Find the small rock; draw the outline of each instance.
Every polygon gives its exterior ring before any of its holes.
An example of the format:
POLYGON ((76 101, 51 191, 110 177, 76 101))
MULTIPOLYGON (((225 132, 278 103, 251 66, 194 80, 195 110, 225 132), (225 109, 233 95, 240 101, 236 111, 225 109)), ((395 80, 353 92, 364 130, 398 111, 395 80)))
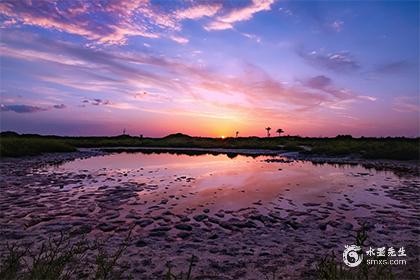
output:
POLYGON ((136 224, 140 226, 141 227, 145 227, 153 223, 153 220, 146 219, 144 220, 136 221, 136 224))
POLYGON ((176 227, 175 228, 179 230, 190 231, 192 230, 192 226, 191 226, 187 224, 178 224, 174 226, 176 227))
POLYGON ((350 223, 345 223, 343 226, 344 229, 347 230, 352 230, 353 229, 353 225, 350 223))
POLYGON ((141 239, 139 240, 135 243, 136 247, 143 247, 147 246, 147 243, 143 240, 141 239))
POLYGON ((171 229, 171 227, 165 226, 161 226, 159 227, 154 228, 150 231, 155 232, 163 232, 170 231, 171 229))
POLYGON ((151 237, 161 237, 166 236, 166 232, 164 231, 153 231, 155 232, 150 232, 149 235, 151 237))
POLYGON ((300 225, 296 222, 294 221, 286 221, 285 223, 295 230, 299 228, 300 225))
POLYGON ((112 224, 104 223, 102 223, 98 225, 99 229, 105 232, 108 232, 113 230, 117 228, 118 227, 112 224))
POLYGON ((212 234, 214 235, 209 236, 209 239, 213 240, 218 238, 219 236, 216 234, 212 234))
POLYGON ((191 236, 191 233, 185 232, 179 232, 177 235, 177 237, 184 239, 189 238, 187 237, 191 236))
POLYGON ((195 220, 199 222, 203 221, 203 220, 208 218, 208 216, 204 214, 200 214, 198 215, 197 215, 193 217, 194 219, 195 220))
POLYGON ((320 206, 320 204, 318 203, 303 203, 304 206, 309 207, 320 206))

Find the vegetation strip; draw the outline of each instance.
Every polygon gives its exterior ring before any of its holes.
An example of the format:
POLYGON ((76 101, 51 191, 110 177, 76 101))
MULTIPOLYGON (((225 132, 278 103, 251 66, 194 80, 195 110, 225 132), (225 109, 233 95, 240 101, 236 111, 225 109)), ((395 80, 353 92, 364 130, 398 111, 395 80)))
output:
POLYGON ((13 132, 2 132, 0 136, 0 157, 8 157, 31 156, 49 152, 73 152, 76 148, 129 147, 182 148, 219 149, 230 149, 234 150, 241 149, 291 151, 299 152, 305 155, 340 156, 347 156, 360 157, 366 159, 420 160, 420 138, 368 138, 364 137, 356 138, 349 136, 338 136, 334 138, 314 138, 293 136, 271 137, 255 137, 219 138, 193 137, 179 133, 160 138, 135 137, 127 135, 122 135, 114 137, 73 137, 45 136, 26 134, 19 135, 13 132))

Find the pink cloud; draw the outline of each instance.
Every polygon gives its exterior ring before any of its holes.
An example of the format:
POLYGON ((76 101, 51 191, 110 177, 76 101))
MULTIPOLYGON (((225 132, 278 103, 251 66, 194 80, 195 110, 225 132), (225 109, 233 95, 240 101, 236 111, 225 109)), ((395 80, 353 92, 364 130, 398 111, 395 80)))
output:
MULTIPOLYGON (((290 114, 298 115, 298 119, 304 123, 304 115, 324 111, 329 114, 338 109, 345 110, 355 102, 363 102, 353 93, 346 94, 337 91, 344 90, 338 87, 327 77, 314 77, 308 81, 285 84, 278 78, 274 78, 262 69, 254 65, 247 64, 240 67, 244 71, 234 76, 228 76, 214 70, 198 66, 181 59, 155 56, 150 53, 119 51, 108 49, 92 49, 56 40, 52 41, 38 36, 31 36, 30 45, 22 44, 29 38, 23 34, 4 34, 3 45, 2 55, 25 61, 34 62, 40 67, 35 71, 25 70, 26 74, 50 86, 60 86, 74 89, 85 96, 89 96, 87 100, 99 99, 108 101, 105 107, 98 106, 97 110, 130 109, 157 113, 170 110, 176 111, 182 115, 199 115, 204 117, 219 116, 236 120, 244 118, 256 121, 271 119, 287 120, 290 114), (39 73, 43 67, 48 70, 39 73)), ((318 115, 315 121, 320 121, 318 115)))
POLYGON ((176 42, 181 44, 185 44, 189 42, 189 40, 187 38, 179 36, 173 35, 169 37, 171 38, 170 39, 176 42))
POLYGON ((343 30, 344 22, 340 20, 336 20, 330 24, 330 27, 337 32, 341 32, 343 30))
POLYGON ((267 11, 271 9, 271 6, 274 2, 274 0, 253 0, 251 5, 239 9, 235 9, 228 13, 220 16, 216 18, 216 20, 205 26, 205 30, 217 30, 228 29, 232 28, 234 23, 242 21, 246 21, 252 18, 254 14, 263 11, 267 11))
POLYGON ((221 30, 232 29, 233 27, 234 26, 230 23, 219 21, 214 21, 208 24, 204 27, 207 31, 216 30, 221 30))
POLYGON ((246 33, 240 33, 244 36, 252 40, 253 40, 258 43, 261 43, 261 38, 258 36, 254 34, 246 33))
POLYGON ((213 4, 211 5, 199 5, 188 8, 183 10, 179 10, 175 12, 176 17, 179 19, 198 19, 204 17, 210 17, 215 15, 222 7, 222 5, 218 4, 213 4))
POLYGON ((420 112, 420 108, 419 99, 415 97, 403 96, 399 96, 394 99, 393 106, 393 110, 399 112, 403 113, 407 113, 420 112))
POLYGON ((65 8, 58 9, 60 0, 55 1, 20 1, 0 2, 0 14, 8 17, 7 21, 8 25, 16 24, 32 25, 47 29, 52 29, 81 36, 96 42, 108 44, 125 44, 129 36, 140 36, 150 38, 158 38, 167 35, 162 31, 167 29, 176 31, 180 29, 180 25, 177 19, 169 14, 162 13, 151 5, 148 0, 113 0, 101 5, 101 2, 66 2, 65 8), (106 22, 98 20, 96 15, 104 15, 105 13, 108 19, 106 22), (140 14, 144 19, 138 20, 140 14))
POLYGON ((138 36, 149 38, 169 38, 181 44, 188 43, 187 39, 180 35, 174 35, 182 30, 182 21, 187 19, 198 20, 204 17, 210 17, 212 21, 203 27, 207 30, 218 30, 231 29, 236 22, 245 21, 251 19, 255 13, 270 10, 274 0, 253 0, 250 5, 232 10, 223 11, 223 7, 221 3, 193 4, 185 8, 169 11, 163 10, 161 6, 154 4, 149 0, 113 0, 106 2, 82 2, 59 0, 49 1, 8 1, 0 2, 0 14, 7 17, 1 27, 17 26, 21 24, 36 26, 47 29, 51 29, 81 36, 92 41, 103 44, 114 44, 121 45, 126 44, 129 37, 138 36))

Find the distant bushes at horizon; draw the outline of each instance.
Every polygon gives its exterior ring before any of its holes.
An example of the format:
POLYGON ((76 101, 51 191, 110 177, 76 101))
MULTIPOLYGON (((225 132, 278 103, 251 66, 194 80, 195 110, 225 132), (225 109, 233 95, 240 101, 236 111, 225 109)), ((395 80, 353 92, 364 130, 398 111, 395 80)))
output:
POLYGON ((181 133, 169 135, 162 138, 152 138, 134 137, 127 135, 123 135, 112 137, 74 137, 44 136, 29 134, 22 135, 12 132, 1 132, 0 137, 0 157, 11 157, 42 154, 48 152, 67 152, 74 151, 78 148, 113 147, 162 147, 185 148, 202 148, 249 149, 263 149, 295 151, 313 155, 336 156, 347 156, 352 155, 370 159, 420 160, 420 138, 389 137, 385 138, 354 138, 349 135, 340 135, 334 138, 315 138, 292 136, 272 137, 268 138, 250 137, 226 138, 192 137, 181 133))
POLYGON ((0 157, 10 157, 31 156, 38 155, 49 152, 72 152, 77 150, 76 148, 62 141, 53 139, 37 138, 31 138, 9 137, 1 137, 0 142, 0 157))
POLYGON ((351 140, 338 140, 333 142, 329 141, 318 143, 312 147, 311 154, 321 154, 329 156, 359 155, 367 159, 386 159, 403 160, 420 159, 420 148, 419 141, 387 140, 389 141, 381 140, 372 140, 355 139, 351 140))

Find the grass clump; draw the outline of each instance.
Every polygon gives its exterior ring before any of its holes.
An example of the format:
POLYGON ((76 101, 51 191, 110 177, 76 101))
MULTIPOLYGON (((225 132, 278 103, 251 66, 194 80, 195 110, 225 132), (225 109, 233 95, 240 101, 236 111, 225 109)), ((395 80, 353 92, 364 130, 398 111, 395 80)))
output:
MULTIPOLYGON (((345 280, 372 279, 391 280, 396 278, 389 265, 368 265, 365 259, 361 264, 355 268, 351 268, 344 265, 342 260, 338 261, 333 251, 332 253, 322 258, 316 266, 316 275, 317 279, 328 280, 345 280)), ((355 244, 363 248, 368 237, 367 233, 366 226, 362 226, 360 230, 356 232, 355 239, 355 244)), ((378 259, 385 259, 388 257, 375 257, 378 259)))
POLYGON ((124 275, 124 270, 116 270, 115 268, 117 265, 119 260, 128 247, 132 230, 130 230, 127 237, 124 241, 114 253, 111 253, 105 249, 104 243, 97 242, 95 248, 97 249, 96 262, 96 268, 95 279, 122 279, 124 275))
POLYGON ((199 259, 195 256, 193 254, 189 260, 189 263, 187 271, 182 271, 177 274, 176 274, 172 271, 173 265, 169 262, 166 263, 167 272, 164 275, 164 280, 190 280, 194 279, 192 275, 192 269, 195 264, 198 260, 199 259))
POLYGON ((123 270, 117 268, 121 257, 128 246, 131 230, 129 235, 114 253, 106 250, 104 244, 99 242, 92 243, 83 238, 77 241, 74 240, 69 236, 62 234, 57 238, 50 238, 39 247, 35 248, 7 244, 4 249, 6 253, 1 257, 0 268, 0 279, 17 280, 62 280, 86 278, 90 278, 107 280, 116 279, 126 279, 131 277, 124 275, 123 270), (95 256, 88 258, 89 252, 95 256))

